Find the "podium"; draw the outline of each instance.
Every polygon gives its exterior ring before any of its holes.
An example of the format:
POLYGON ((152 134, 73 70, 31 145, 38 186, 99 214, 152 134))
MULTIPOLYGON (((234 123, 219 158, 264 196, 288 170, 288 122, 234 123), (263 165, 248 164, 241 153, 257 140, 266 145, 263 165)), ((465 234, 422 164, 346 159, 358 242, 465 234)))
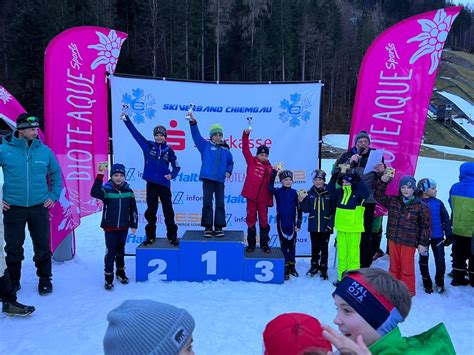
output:
POLYGON ((264 253, 259 247, 252 253, 246 253, 244 246, 244 232, 234 230, 224 230, 224 238, 204 238, 202 230, 187 230, 180 240, 179 246, 173 246, 164 238, 157 238, 153 244, 149 246, 140 245, 136 251, 136 281, 158 280, 165 281, 195 281, 200 282, 204 281, 225 279, 233 281, 243 281, 282 284, 284 279, 284 258, 280 248, 272 248, 270 254, 264 253))

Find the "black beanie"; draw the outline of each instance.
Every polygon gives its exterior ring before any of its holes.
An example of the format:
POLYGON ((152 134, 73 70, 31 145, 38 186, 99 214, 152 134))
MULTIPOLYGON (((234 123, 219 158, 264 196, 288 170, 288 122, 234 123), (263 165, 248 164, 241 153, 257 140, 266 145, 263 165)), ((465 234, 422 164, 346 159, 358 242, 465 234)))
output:
POLYGON ((158 134, 160 134, 164 136, 166 139, 167 135, 167 131, 165 127, 161 125, 157 125, 153 130, 153 132, 154 136, 158 134))
POLYGON ((113 164, 111 169, 110 172, 110 176, 114 175, 116 173, 120 173, 124 175, 125 177, 126 173, 125 170, 125 166, 123 164, 115 163, 117 164, 113 164))
POLYGON ((17 130, 25 129, 30 128, 38 128, 40 127, 39 120, 38 118, 34 116, 30 116, 30 115, 26 113, 21 113, 17 118, 16 122, 16 126, 17 130))
POLYGON ((358 140, 363 138, 367 138, 370 144, 370 137, 366 131, 365 130, 361 130, 356 136, 356 144, 358 140))
POLYGON ((269 154, 269 149, 268 147, 264 145, 260 145, 257 149, 257 155, 263 153, 267 154, 268 156, 269 154))

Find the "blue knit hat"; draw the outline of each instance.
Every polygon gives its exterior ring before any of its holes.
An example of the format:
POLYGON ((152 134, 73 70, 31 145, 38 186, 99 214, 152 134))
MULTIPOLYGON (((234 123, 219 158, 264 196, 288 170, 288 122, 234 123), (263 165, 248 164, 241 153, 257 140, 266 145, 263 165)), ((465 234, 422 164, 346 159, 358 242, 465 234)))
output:
POLYGON ((436 188, 437 184, 436 183, 433 179, 429 178, 423 178, 418 182, 417 186, 420 191, 425 192, 429 189, 432 188, 436 188))
POLYGON ((104 351, 105 355, 139 355, 143 354, 158 355, 177 355, 186 344, 191 337, 195 326, 194 319, 186 310, 167 304, 145 299, 146 300, 126 300, 119 306, 110 312, 107 316, 109 324, 103 341, 104 351))
POLYGON ((113 174, 119 173, 123 174, 125 177, 126 173, 125 170, 125 166, 122 164, 120 164, 116 163, 118 164, 113 164, 111 169, 110 172, 110 176, 115 175, 113 174))
POLYGON ((416 181, 414 177, 410 176, 404 176, 400 179, 399 184, 399 188, 400 188, 405 185, 411 188, 415 191, 417 190, 416 185, 416 181))

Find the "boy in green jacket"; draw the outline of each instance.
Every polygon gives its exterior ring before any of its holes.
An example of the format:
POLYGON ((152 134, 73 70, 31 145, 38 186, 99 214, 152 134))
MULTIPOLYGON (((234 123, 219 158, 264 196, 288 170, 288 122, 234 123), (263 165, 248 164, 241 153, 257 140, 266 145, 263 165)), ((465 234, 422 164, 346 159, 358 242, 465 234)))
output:
POLYGON ((337 314, 334 322, 339 328, 339 333, 330 327, 325 325, 323 334, 341 353, 372 354, 456 354, 446 327, 441 323, 423 333, 410 337, 402 337, 397 324, 405 320, 409 313, 411 306, 411 296, 406 286, 386 271, 375 268, 364 268, 346 272, 333 294, 337 309, 337 314))

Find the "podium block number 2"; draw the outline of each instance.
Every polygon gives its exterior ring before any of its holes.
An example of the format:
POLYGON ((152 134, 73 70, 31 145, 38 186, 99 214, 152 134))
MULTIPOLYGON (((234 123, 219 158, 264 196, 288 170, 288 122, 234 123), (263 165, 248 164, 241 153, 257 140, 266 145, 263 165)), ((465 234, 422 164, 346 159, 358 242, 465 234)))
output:
POLYGON ((201 261, 206 263, 206 274, 209 275, 216 275, 217 273, 217 251, 212 251, 212 250, 205 253, 201 256, 201 261))
POLYGON ((167 280, 167 274, 164 273, 167 267, 167 263, 165 260, 161 259, 151 259, 148 263, 148 267, 153 268, 155 269, 148 274, 149 278, 151 277, 156 280, 160 280, 165 281, 167 280))
POLYGON ((255 279, 260 282, 268 282, 272 280, 274 276, 274 274, 272 271, 274 267, 273 263, 269 261, 260 261, 255 264, 256 269, 261 269, 261 274, 257 274, 255 275, 255 279))

